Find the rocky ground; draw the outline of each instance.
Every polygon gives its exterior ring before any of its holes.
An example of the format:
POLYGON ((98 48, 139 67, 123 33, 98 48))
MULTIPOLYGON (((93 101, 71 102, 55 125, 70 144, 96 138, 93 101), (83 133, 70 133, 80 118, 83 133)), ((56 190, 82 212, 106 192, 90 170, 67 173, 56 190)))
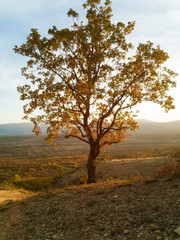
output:
POLYGON ((112 182, 78 186, 72 186, 62 190, 51 191, 41 194, 29 197, 20 201, 14 202, 7 202, 0 205, 0 240, 77 240, 133 240, 137 239, 142 240, 180 240, 180 179, 175 178, 173 179, 167 179, 132 182, 112 182))

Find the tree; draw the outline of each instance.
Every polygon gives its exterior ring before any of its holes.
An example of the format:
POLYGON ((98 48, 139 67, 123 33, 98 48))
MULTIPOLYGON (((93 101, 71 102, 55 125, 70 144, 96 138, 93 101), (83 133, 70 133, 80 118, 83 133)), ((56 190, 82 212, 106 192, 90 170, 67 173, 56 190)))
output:
POLYGON ((130 22, 126 25, 120 21, 116 24, 111 22, 112 12, 110 0, 105 0, 103 5, 100 0, 87 0, 83 6, 86 11, 86 22, 80 22, 78 13, 71 9, 68 11, 68 16, 73 18, 74 23, 72 27, 59 30, 54 26, 48 31, 49 37, 41 37, 37 29, 32 29, 27 39, 26 43, 19 47, 15 46, 13 51, 29 58, 26 67, 22 68, 22 75, 31 82, 29 84, 17 87, 22 97, 20 99, 27 102, 24 107, 25 119, 30 119, 34 124, 34 132, 39 133, 40 131, 39 123, 42 122, 48 124, 47 133, 47 139, 50 143, 58 136, 59 132, 68 138, 73 137, 89 144, 90 149, 87 163, 88 177, 88 183, 92 183, 96 182, 95 165, 95 161, 101 150, 105 145, 109 145, 120 142, 124 139, 127 130, 135 130, 137 127, 137 123, 134 118, 132 107, 144 101, 151 101, 158 104, 167 111, 174 108, 173 102, 173 98, 167 94, 168 90, 176 85, 172 80, 177 74, 171 70, 163 67, 163 63, 168 59, 168 54, 149 41, 145 44, 141 43, 137 47, 135 55, 127 57, 128 51, 133 48, 132 44, 126 42, 126 35, 130 34, 134 28, 136 22, 130 22))

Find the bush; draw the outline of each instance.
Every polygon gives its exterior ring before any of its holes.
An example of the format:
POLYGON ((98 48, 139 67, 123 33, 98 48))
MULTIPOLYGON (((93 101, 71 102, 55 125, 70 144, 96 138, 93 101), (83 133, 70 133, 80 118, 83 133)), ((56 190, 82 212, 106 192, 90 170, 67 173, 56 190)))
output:
POLYGON ((80 184, 87 184, 88 176, 87 175, 85 176, 81 176, 80 179, 80 184))
POLYGON ((155 169, 155 174, 157 178, 160 178, 170 176, 179 176, 180 174, 180 163, 176 162, 174 163, 169 163, 169 164, 158 169, 155 169))
POLYGON ((13 179, 13 183, 15 183, 15 184, 21 181, 21 177, 17 174, 16 174, 13 179))
POLYGON ((49 177, 33 178, 21 179, 18 181, 17 182, 17 178, 16 176, 16 181, 13 181, 14 184, 18 187, 23 188, 30 191, 36 191, 34 192, 39 191, 46 190, 52 188, 54 181, 54 177, 49 177))

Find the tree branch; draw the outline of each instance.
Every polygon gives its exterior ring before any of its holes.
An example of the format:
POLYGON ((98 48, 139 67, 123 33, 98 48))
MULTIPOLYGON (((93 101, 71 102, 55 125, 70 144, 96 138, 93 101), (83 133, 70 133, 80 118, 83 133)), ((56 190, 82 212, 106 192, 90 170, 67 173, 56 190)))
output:
POLYGON ((78 139, 89 144, 89 141, 86 140, 78 136, 74 135, 70 135, 72 134, 64 136, 67 137, 65 138, 73 137, 78 139))

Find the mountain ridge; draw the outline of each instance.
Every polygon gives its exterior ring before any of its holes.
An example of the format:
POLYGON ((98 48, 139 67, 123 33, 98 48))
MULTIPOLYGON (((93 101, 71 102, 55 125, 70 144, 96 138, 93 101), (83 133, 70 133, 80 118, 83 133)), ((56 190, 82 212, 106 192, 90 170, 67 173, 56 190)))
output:
MULTIPOLYGON (((167 134, 173 132, 180 133, 180 120, 173 121, 167 122, 157 122, 149 120, 143 119, 139 119, 137 120, 139 127, 139 129, 138 129, 132 134, 137 133, 155 134, 162 133, 167 134)), ((0 135, 16 135, 35 134, 32 132, 33 128, 33 123, 29 122, 24 122, 20 123, 14 123, 0 124, 0 135)), ((41 130, 44 135, 46 131, 46 128, 45 128, 41 130)))

